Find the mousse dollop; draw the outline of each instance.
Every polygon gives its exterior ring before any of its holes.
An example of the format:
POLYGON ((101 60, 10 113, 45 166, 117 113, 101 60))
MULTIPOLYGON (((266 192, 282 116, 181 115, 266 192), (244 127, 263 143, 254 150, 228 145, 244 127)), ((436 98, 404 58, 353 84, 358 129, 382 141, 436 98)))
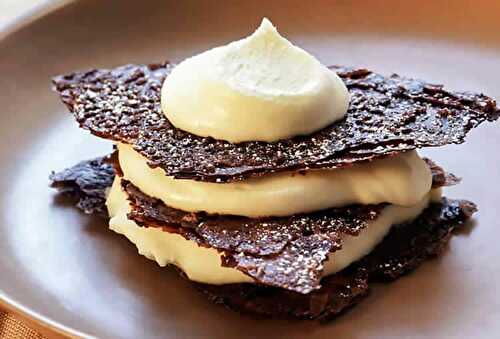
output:
POLYGON ((164 114, 175 127, 196 135, 229 141, 235 143, 247 141, 260 141, 271 142, 300 135, 307 135, 323 128, 344 117, 348 109, 349 95, 346 86, 336 73, 324 66, 313 56, 281 36, 269 20, 264 18, 259 28, 249 37, 207 51, 185 60, 176 66, 164 82, 161 94, 161 104, 164 114))

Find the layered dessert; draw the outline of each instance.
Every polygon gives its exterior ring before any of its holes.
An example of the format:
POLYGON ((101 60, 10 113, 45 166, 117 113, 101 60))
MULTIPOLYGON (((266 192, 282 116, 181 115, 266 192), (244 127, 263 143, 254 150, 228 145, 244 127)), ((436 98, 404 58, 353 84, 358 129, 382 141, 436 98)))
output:
POLYGON ((462 143, 468 131, 485 121, 494 121, 500 116, 495 101, 485 95, 447 90, 442 86, 394 75, 386 77, 365 69, 339 66, 326 67, 311 55, 282 37, 268 20, 264 19, 260 27, 248 37, 201 53, 178 64, 127 65, 112 69, 98 69, 54 77, 54 87, 81 127, 100 137, 114 142, 113 152, 108 156, 83 162, 51 176, 52 186, 78 198, 78 206, 88 213, 98 213, 109 217, 109 228, 134 243, 141 254, 163 266, 171 265, 214 301, 241 312, 312 319, 329 319, 366 296, 370 282, 394 279, 413 269, 426 259, 442 252, 450 237, 477 209, 473 202, 443 198, 441 187, 458 184, 460 180, 417 152, 419 148, 462 143))

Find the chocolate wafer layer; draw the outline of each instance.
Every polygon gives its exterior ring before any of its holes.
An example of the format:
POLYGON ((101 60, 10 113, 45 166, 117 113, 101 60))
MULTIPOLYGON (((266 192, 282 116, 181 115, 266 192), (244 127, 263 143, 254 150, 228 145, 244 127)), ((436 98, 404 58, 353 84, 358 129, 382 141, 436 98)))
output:
POLYGON ((470 129, 487 120, 498 119, 499 113, 494 100, 481 94, 449 91, 441 86, 394 75, 386 77, 367 70, 342 67, 332 67, 347 85, 351 98, 349 109, 344 119, 308 136, 303 136, 271 143, 259 142, 248 142, 237 144, 197 136, 180 130, 171 125, 160 109, 160 91, 163 80, 167 77, 173 66, 169 63, 153 65, 128 65, 109 70, 102 69, 54 77, 54 87, 82 127, 100 137, 130 144, 147 159, 151 167, 160 167, 171 177, 217 182, 228 182, 279 171, 303 170, 313 168, 336 168, 421 147, 461 143, 470 129))
POLYGON ((113 166, 113 161, 110 161, 110 156, 105 156, 81 162, 60 172, 52 172, 49 178, 51 187, 58 189, 62 193, 72 196, 77 201, 76 206, 88 214, 99 214, 104 216, 108 215, 105 203, 107 190, 111 187, 115 174, 115 170, 113 166))
POLYGON ((212 285, 202 284, 194 284, 214 302, 225 306, 236 311, 274 317, 288 317, 310 319, 328 320, 357 303, 368 294, 370 285, 375 282, 394 280, 416 268, 425 260, 439 255, 446 246, 454 230, 461 227, 466 220, 476 211, 475 205, 467 201, 443 199, 441 203, 432 204, 414 222, 393 227, 387 237, 368 255, 360 261, 337 273, 323 278, 321 282, 321 288, 308 294, 302 294, 278 288, 261 286, 253 284, 212 285))

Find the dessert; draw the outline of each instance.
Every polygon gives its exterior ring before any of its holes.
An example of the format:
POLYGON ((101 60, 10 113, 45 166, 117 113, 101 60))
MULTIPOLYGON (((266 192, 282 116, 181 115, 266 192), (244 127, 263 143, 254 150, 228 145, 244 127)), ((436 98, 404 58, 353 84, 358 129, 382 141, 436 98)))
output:
POLYGON ((115 142, 114 151, 110 156, 83 162, 62 172, 51 174, 52 186, 78 197, 78 206, 87 212, 109 214, 111 230, 125 236, 137 246, 139 253, 163 266, 172 265, 214 301, 243 312, 311 319, 328 319, 360 300, 367 292, 369 282, 396 278, 414 268, 426 258, 439 254, 455 229, 461 226, 477 209, 472 202, 442 198, 440 187, 457 184, 459 179, 428 159, 421 158, 415 149, 463 142, 468 131, 483 122, 496 120, 500 114, 494 100, 482 94, 450 91, 441 86, 393 75, 386 77, 364 69, 337 66, 325 67, 316 59, 281 36, 266 18, 250 37, 202 53, 178 64, 127 65, 110 70, 100 69, 54 77, 54 87, 81 127, 98 136, 115 142))

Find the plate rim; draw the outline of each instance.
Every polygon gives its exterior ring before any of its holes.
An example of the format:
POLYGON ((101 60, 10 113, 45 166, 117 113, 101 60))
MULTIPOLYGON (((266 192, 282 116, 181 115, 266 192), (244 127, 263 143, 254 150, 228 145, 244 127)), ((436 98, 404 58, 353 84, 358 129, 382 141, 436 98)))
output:
POLYGON ((88 334, 79 331, 73 328, 66 326, 61 323, 43 315, 18 302, 9 297, 4 291, 0 289, 0 305, 4 310, 9 311, 26 319, 35 323, 35 324, 52 333, 47 334, 52 336, 55 334, 66 337, 73 338, 96 338, 88 334))
POLYGON ((15 15, 13 19, 8 20, 7 24, 0 28, 0 43, 8 37, 22 28, 61 8, 77 0, 48 0, 31 6, 26 10, 21 11, 21 14, 15 15))

